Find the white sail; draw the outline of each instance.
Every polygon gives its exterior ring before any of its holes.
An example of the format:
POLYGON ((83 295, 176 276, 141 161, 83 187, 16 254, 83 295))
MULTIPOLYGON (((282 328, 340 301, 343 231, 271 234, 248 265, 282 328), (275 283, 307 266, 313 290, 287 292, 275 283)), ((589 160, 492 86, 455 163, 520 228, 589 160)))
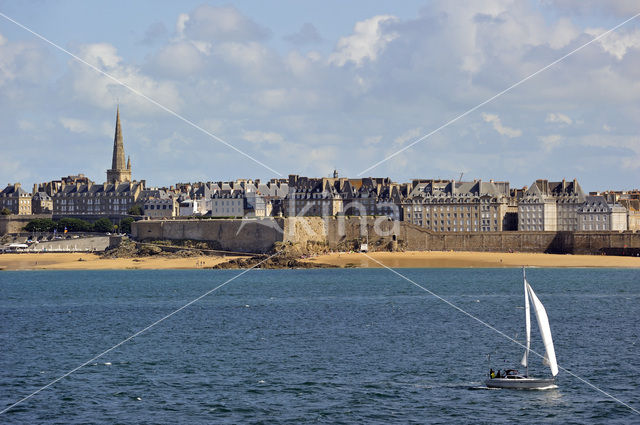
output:
POLYGON ((526 349, 522 358, 521 363, 524 367, 528 367, 528 358, 530 347, 531 328, 530 319, 530 310, 529 297, 527 289, 528 285, 526 278, 524 275, 525 272, 523 268, 524 291, 525 305, 525 319, 526 341, 526 349))
POLYGON ((545 357, 543 362, 550 367, 553 376, 556 376, 558 372, 558 368, 555 353, 552 337, 547 314, 545 308, 536 295, 529 284, 525 280, 525 284, 529 294, 533 303, 534 309, 542 338, 545 348, 545 357))

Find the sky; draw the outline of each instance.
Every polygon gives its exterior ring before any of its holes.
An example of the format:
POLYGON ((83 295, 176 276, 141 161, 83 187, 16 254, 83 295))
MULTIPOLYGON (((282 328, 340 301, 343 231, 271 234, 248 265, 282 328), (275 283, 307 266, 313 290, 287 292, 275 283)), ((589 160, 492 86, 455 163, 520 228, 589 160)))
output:
POLYGON ((339 1, 249 0, 240 2, 166 1, 0 1, 0 55, 0 186, 18 181, 29 191, 33 184, 80 173, 102 183, 111 164, 116 108, 119 104, 126 155, 131 157, 134 180, 146 179, 148 186, 168 186, 178 182, 233 180, 239 178, 281 178, 291 174, 319 177, 330 175, 336 168, 343 177, 376 176, 403 182, 416 178, 475 179, 509 181, 514 188, 529 185, 536 179, 577 179, 585 191, 640 189, 640 16, 532 77, 526 78, 640 12, 636 0, 576 0, 398 1, 365 0, 339 1), (60 47, 55 47, 10 21, 14 20, 60 47), (484 105, 478 105, 522 81, 484 105), (422 137, 414 146, 393 155, 422 137))

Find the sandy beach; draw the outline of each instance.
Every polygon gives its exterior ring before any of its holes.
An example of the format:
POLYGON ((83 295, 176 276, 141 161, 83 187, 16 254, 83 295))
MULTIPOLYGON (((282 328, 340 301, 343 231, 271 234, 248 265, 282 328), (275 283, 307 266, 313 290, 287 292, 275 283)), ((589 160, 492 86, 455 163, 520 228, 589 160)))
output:
POLYGON ((323 263, 341 267, 357 267, 370 268, 383 267, 379 262, 388 267, 396 268, 489 268, 530 266, 535 267, 599 267, 622 268, 640 268, 640 257, 634 257, 594 256, 590 255, 565 255, 530 253, 462 252, 423 251, 418 252, 375 252, 366 254, 358 253, 336 253, 318 256, 306 261, 323 263))
POLYGON ((207 256, 180 258, 171 258, 160 256, 133 258, 115 258, 105 259, 96 254, 80 253, 29 253, 25 254, 0 254, 0 270, 89 270, 126 269, 193 269, 210 267, 237 257, 221 257, 207 256))
MULTIPOLYGON (((370 268, 383 267, 380 263, 393 268, 481 268, 510 267, 530 266, 535 267, 599 267, 622 268, 640 268, 640 257, 626 257, 579 255, 563 255, 528 253, 458 252, 448 252, 430 251, 428 252, 376 252, 367 254, 355 253, 335 253, 317 256, 302 261, 327 264, 339 267, 355 267, 370 268)), ((236 257, 218 257, 210 256, 179 258, 172 258, 160 256, 129 258, 104 259, 95 254, 81 253, 44 253, 30 254, 0 254, 0 270, 96 270, 119 269, 194 269, 211 267, 236 257)))

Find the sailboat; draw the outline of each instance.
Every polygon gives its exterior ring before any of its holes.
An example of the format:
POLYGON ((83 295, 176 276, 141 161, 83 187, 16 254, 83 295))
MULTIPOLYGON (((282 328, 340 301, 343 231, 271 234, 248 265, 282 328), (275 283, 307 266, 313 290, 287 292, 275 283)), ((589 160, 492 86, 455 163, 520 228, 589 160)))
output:
POLYGON ((545 308, 527 281, 525 269, 523 268, 524 293, 525 297, 525 314, 526 348, 521 363, 526 369, 525 375, 521 374, 516 370, 507 370, 496 375, 492 370, 490 379, 485 381, 486 386, 492 388, 529 389, 542 389, 555 387, 555 377, 558 373, 558 369, 552 337, 547 314, 545 308), (530 299, 534 310, 544 345, 545 349, 545 355, 543 359, 543 364, 549 366, 552 376, 551 378, 536 378, 528 376, 529 357, 531 334, 530 305, 530 299))

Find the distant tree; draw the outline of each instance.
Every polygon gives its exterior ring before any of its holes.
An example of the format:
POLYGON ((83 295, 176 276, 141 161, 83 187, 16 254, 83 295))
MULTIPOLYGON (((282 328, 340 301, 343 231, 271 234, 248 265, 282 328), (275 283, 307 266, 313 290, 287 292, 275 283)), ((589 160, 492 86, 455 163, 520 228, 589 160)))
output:
POLYGON ((108 218, 104 217, 96 221, 93 225, 93 231, 98 232, 112 232, 114 228, 113 224, 108 218))
POLYGON ((50 219, 34 219, 29 222, 24 228, 28 232, 52 232, 56 225, 54 221, 50 219))
POLYGON ((136 220, 132 217, 126 217, 120 221, 120 232, 125 233, 131 233, 131 223, 135 221, 136 220))
POLYGON ((9 208, 6 208, 6 207, 1 210, 0 211, 0 215, 10 215, 12 214, 11 210, 7 209, 9 208))
POLYGON ((140 216, 144 214, 143 209, 140 205, 136 204, 133 205, 133 206, 129 208, 128 213, 130 215, 135 215, 140 216))
POLYGON ((92 231, 92 225, 88 222, 80 219, 74 218, 61 218, 56 224, 56 228, 58 232, 64 232, 65 228, 69 232, 88 232, 92 231))

